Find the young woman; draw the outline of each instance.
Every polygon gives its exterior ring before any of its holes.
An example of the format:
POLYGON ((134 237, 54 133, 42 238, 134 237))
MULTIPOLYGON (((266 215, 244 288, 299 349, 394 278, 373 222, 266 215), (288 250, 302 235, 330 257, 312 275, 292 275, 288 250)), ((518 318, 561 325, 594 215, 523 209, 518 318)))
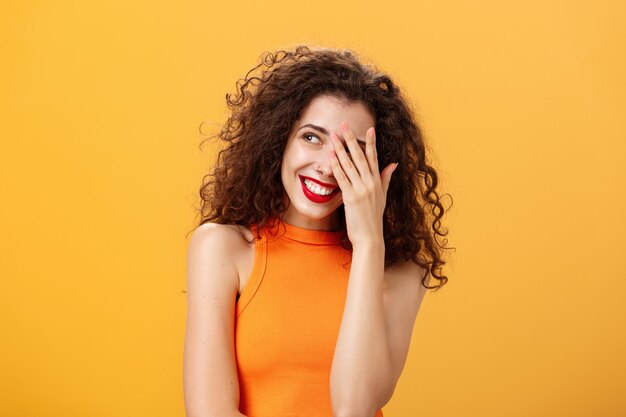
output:
POLYGON ((228 143, 219 154, 214 172, 203 180, 201 218, 189 243, 187 279, 188 306, 184 356, 184 391, 187 416, 308 417, 383 416, 381 408, 390 400, 405 363, 415 320, 426 289, 444 286, 448 278, 441 274, 443 246, 438 242, 444 210, 436 190, 439 176, 427 162, 425 141, 409 104, 389 76, 360 61, 352 51, 299 46, 292 50, 266 54, 238 85, 238 95, 226 97, 232 114, 217 136, 228 143))

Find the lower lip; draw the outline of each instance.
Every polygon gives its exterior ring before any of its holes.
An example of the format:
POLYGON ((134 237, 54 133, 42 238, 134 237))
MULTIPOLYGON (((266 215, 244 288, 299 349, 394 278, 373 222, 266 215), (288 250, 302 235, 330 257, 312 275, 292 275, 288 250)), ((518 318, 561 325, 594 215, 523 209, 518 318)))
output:
POLYGON ((338 188, 334 190, 331 194, 327 195, 319 195, 315 194, 308 189, 304 183, 304 178, 300 177, 301 182, 303 191, 306 197, 310 200, 316 203, 326 203, 333 199, 335 195, 339 192, 338 188))

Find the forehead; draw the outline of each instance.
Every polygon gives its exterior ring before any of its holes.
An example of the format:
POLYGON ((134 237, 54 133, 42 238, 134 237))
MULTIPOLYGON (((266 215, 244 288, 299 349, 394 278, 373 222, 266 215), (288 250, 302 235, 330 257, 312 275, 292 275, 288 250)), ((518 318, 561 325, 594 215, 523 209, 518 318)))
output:
POLYGON ((333 130, 341 134, 340 125, 341 121, 346 121, 357 137, 364 139, 367 129, 375 125, 375 119, 367 107, 362 102, 347 102, 334 96, 323 95, 313 98, 303 110, 300 117, 294 126, 294 130, 298 129, 303 125, 308 123, 323 127, 329 131, 333 130))

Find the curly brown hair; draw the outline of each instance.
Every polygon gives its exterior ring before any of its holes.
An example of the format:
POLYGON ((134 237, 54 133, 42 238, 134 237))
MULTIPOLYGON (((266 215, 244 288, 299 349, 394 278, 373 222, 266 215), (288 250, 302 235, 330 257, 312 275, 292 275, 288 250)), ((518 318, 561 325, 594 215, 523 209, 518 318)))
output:
MULTIPOLYGON (((204 176, 200 190, 199 225, 209 222, 249 227, 254 224, 263 227, 271 217, 280 218, 286 209, 283 198, 285 193, 280 174, 282 158, 292 127, 311 100, 320 95, 328 95, 352 102, 361 102, 370 110, 376 122, 376 145, 380 170, 392 162, 400 162, 389 185, 384 217, 385 267, 410 259, 426 270, 421 278, 423 287, 439 290, 449 279, 440 273, 444 263, 441 249, 450 249, 438 243, 437 236, 446 236, 448 232, 441 232, 441 220, 445 211, 437 192, 438 174, 427 162, 423 134, 415 119, 413 110, 398 87, 389 76, 370 64, 363 64, 352 50, 298 45, 294 49, 263 53, 260 63, 237 82, 237 94, 226 94, 226 103, 232 114, 218 133, 207 137, 220 139, 227 144, 218 154, 214 171, 204 176), (428 286, 429 273, 437 280, 436 285, 428 286)), ((347 235, 343 205, 337 209, 342 229, 342 246, 349 251, 352 247, 347 235)))

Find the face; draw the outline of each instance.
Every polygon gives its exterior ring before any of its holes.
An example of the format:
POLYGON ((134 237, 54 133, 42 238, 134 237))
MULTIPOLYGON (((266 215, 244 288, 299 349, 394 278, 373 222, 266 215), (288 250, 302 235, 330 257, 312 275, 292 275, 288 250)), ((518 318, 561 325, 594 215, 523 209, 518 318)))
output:
POLYGON ((346 145, 339 126, 342 121, 346 121, 360 143, 364 153, 366 132, 371 127, 376 127, 374 118, 365 105, 359 102, 347 102, 332 96, 323 95, 315 97, 304 110, 292 128, 283 157, 281 169, 281 178, 286 194, 286 210, 283 220, 287 223, 301 228, 319 230, 335 230, 339 227, 336 209, 342 205, 342 195, 331 168, 330 153, 333 147, 330 137, 332 130, 337 133, 341 141, 346 145))

